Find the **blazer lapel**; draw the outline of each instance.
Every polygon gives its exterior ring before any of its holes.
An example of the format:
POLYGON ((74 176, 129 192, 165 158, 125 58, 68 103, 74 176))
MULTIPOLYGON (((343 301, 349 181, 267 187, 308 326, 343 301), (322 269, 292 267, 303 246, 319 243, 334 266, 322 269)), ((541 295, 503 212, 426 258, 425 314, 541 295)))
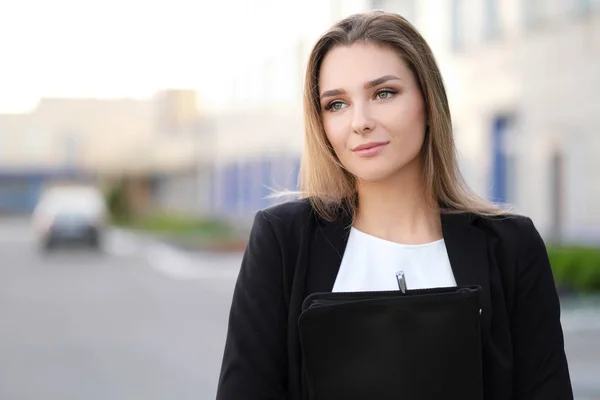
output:
POLYGON ((443 235, 449 259, 456 281, 458 285, 478 285, 482 287, 481 302, 483 311, 482 318, 485 330, 489 329, 491 321, 491 303, 488 250, 487 243, 487 234, 472 224, 479 217, 472 214, 442 214, 441 218, 443 235))
POLYGON ((344 216, 340 216, 337 220, 332 222, 323 220, 318 217, 316 222, 317 228, 311 242, 306 281, 306 294, 318 292, 330 292, 333 288, 341 263, 348 239, 351 225, 351 219, 349 215, 344 214, 344 216))

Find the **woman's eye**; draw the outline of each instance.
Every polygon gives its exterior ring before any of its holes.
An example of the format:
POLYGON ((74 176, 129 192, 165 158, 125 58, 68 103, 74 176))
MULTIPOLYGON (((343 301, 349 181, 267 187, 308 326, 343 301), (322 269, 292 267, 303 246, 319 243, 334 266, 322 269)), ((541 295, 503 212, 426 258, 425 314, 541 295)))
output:
POLYGON ((345 103, 338 101, 337 101, 330 103, 326 108, 326 110, 329 110, 338 111, 344 108, 345 107, 345 103))
POLYGON ((377 92, 376 97, 379 99, 384 100, 389 98, 392 97, 395 92, 394 92, 390 90, 384 90, 377 92))

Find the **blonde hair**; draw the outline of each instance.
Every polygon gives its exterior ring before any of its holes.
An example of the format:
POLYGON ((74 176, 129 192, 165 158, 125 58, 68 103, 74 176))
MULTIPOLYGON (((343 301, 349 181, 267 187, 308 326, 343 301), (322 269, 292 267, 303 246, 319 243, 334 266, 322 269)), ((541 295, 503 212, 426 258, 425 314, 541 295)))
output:
POLYGON ((310 54, 306 71, 304 94, 305 141, 301 162, 299 181, 301 197, 309 198, 318 214, 328 220, 334 220, 341 206, 346 209, 354 216, 358 207, 355 177, 345 169, 337 157, 325 134, 319 99, 319 70, 324 56, 335 46, 348 46, 356 42, 368 42, 395 50, 413 73, 421 89, 429 125, 421 152, 422 168, 426 195, 440 206, 441 211, 446 213, 467 212, 490 216, 507 214, 505 210, 476 196, 467 186, 459 170, 452 130, 452 124, 448 101, 441 74, 429 45, 413 26, 400 15, 380 12, 370 12, 350 16, 337 23, 318 40, 310 54))

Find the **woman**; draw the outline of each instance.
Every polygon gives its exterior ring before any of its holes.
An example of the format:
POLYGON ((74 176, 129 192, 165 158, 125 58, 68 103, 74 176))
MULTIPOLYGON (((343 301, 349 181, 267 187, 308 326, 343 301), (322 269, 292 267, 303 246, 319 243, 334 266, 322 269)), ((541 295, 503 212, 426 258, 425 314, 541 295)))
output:
POLYGON ((511 215, 477 198, 466 189, 457 167, 450 112, 442 78, 429 46, 415 29, 401 16, 377 12, 351 16, 335 25, 319 39, 310 56, 305 81, 306 144, 301 169, 302 199, 257 212, 235 289, 217 398, 221 400, 254 399, 304 399, 298 321, 303 300, 311 293, 328 291, 397 290, 394 272, 402 264, 409 289, 464 285, 482 286, 482 337, 485 399, 565 400, 573 397, 563 341, 558 297, 543 240, 529 218, 511 215))

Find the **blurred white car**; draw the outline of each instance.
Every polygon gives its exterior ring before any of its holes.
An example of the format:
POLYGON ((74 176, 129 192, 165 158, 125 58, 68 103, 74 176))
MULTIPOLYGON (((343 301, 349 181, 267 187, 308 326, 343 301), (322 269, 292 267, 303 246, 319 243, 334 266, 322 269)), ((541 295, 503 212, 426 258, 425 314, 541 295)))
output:
POLYGON ((93 186, 87 185, 70 184, 50 187, 43 192, 32 214, 32 221, 37 240, 41 249, 49 250, 57 245, 69 243, 81 243, 97 249, 101 246, 103 234, 105 230, 107 218, 107 209, 104 198, 100 190, 93 186))

